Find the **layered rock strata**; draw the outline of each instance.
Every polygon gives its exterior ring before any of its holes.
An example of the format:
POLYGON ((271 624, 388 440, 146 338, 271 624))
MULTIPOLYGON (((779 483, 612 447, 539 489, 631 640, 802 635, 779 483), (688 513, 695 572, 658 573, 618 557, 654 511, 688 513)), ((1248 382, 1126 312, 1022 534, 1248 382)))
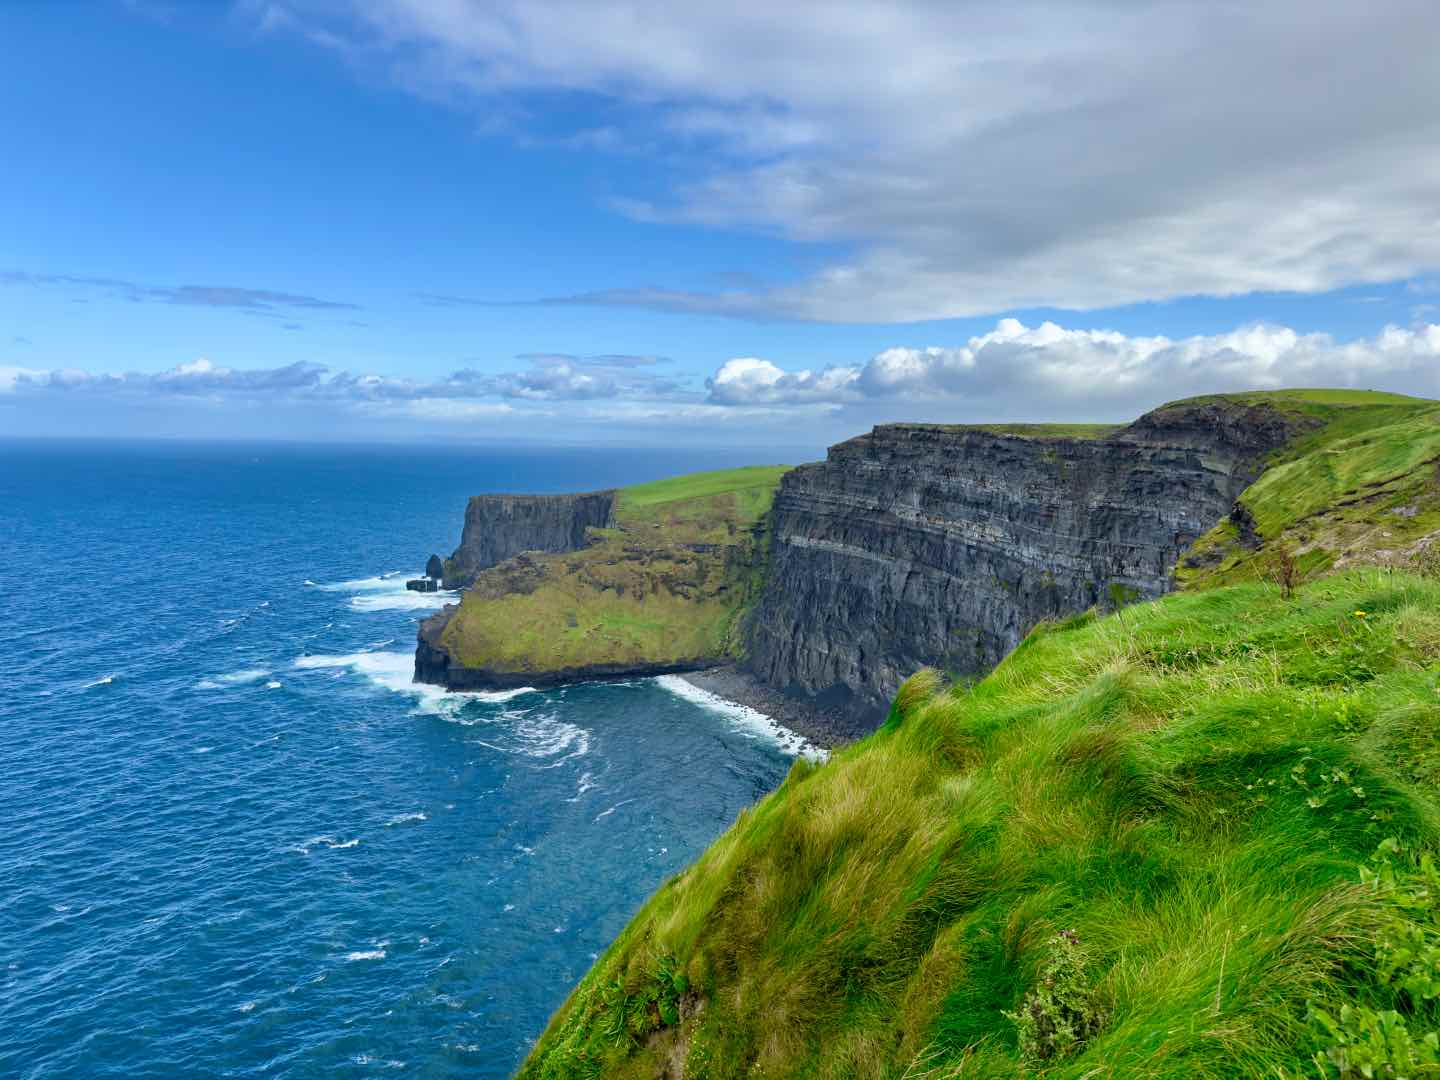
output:
POLYGON ((957 426, 887 425, 831 448, 826 461, 797 468, 784 477, 772 510, 768 577, 748 623, 745 667, 759 682, 824 707, 846 734, 861 734, 877 725, 900 682, 922 666, 934 666, 960 676, 982 673, 995 665, 1040 620, 1163 594, 1171 588, 1175 562, 1196 539, 1223 517, 1261 469, 1264 458, 1294 435, 1301 420, 1267 407, 1219 403, 1163 407, 1100 439, 1007 434, 957 426))
POLYGON ((467 505, 460 545, 443 566, 443 586, 447 589, 467 588, 478 573, 523 552, 569 552, 585 547, 587 529, 609 525, 617 496, 615 490, 576 494, 540 495, 485 495, 472 497, 467 505))

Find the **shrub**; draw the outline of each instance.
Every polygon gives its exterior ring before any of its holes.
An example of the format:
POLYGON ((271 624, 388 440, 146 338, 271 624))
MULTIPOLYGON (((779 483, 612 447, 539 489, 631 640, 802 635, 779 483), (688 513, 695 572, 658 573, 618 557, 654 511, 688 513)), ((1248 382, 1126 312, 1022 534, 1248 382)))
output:
POLYGON ((1085 958, 1077 933, 1065 929, 1050 939, 1048 955, 1041 970, 1038 983, 1026 996, 1018 1012, 1004 1014, 1016 1025, 1021 1055, 1032 1062, 1067 1056, 1075 1051, 1102 1029, 1103 1018, 1086 977, 1085 958))

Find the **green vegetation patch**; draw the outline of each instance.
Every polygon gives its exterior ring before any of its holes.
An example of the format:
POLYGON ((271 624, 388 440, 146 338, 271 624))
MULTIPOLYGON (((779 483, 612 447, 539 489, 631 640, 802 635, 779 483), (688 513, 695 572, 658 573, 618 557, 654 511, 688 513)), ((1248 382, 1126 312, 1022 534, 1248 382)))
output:
POLYGON ((944 687, 932 671, 909 680, 882 730, 819 765, 798 761, 781 788, 749 810, 691 867, 657 891, 559 1011, 520 1073, 527 1078, 684 1076, 696 1080, 763 1076, 832 1078, 1345 1076, 1427 1075, 1440 1028, 1440 888, 1428 861, 1440 841, 1440 582, 1368 568, 1305 585, 1290 600, 1266 583, 1174 595, 1106 617, 1041 626, 989 676, 970 687, 944 687))
POLYGON ((1354 391, 1294 391, 1295 395, 1354 395, 1353 403, 1303 400, 1296 403, 1324 424, 1296 439, 1240 498, 1240 515, 1231 514, 1197 542, 1177 568, 1177 580, 1187 588, 1204 587, 1271 576, 1282 551, 1299 562, 1303 577, 1359 562, 1402 565, 1412 560, 1440 529, 1440 405, 1432 401, 1354 391))
POLYGON ((992 424, 897 424, 892 426, 903 428, 932 428, 953 431, 971 431, 1041 440, 1102 439, 1120 430, 1125 425, 1078 423, 996 423, 992 424))
POLYGON ((576 553, 523 555, 481 573, 445 630, 442 643, 462 665, 514 673, 541 673, 603 665, 669 664, 734 656, 739 648, 738 620, 757 594, 764 551, 763 522, 785 466, 763 466, 689 475, 621 489, 612 527, 593 531, 591 546, 576 553))

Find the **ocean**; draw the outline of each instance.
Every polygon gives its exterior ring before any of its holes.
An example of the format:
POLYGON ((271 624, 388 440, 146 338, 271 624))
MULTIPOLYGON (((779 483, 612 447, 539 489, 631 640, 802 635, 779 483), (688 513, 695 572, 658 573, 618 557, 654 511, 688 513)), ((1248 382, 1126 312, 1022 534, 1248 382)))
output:
POLYGON ((409 683, 416 621, 451 597, 406 593, 402 581, 457 545, 466 497, 482 492, 584 490, 748 462, 732 453, 410 448, 83 442, 0 442, 0 672, 0 1077, 506 1077, 571 988, 643 900, 784 777, 797 747, 753 712, 700 696, 675 679, 584 685, 548 691, 459 696, 409 683))

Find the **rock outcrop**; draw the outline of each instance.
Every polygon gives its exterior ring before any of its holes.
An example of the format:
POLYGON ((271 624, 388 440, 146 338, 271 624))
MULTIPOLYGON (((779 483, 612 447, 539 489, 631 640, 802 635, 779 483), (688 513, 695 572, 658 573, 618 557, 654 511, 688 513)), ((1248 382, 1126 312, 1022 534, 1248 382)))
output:
POLYGON ((523 552, 568 552, 585 547, 587 530, 610 524, 617 493, 612 490, 580 494, 538 495, 486 495, 471 497, 467 506, 460 545, 443 566, 443 585, 447 590, 469 587, 478 573, 523 552))
POLYGON ((425 577, 435 580, 443 579, 444 573, 444 567, 443 562, 438 554, 431 554, 426 564, 425 573, 425 577))
POLYGON ((1163 407, 1101 439, 1004 434, 967 427, 890 424, 831 448, 826 461, 797 468, 785 476, 772 508, 769 576, 748 623, 747 670, 774 689, 824 705, 850 735, 874 729, 902 680, 927 664, 961 676, 991 669, 1040 620, 1168 592, 1176 561, 1195 540, 1228 512, 1240 492, 1256 478, 1265 456, 1289 440, 1304 419, 1271 408, 1222 402, 1163 407))

